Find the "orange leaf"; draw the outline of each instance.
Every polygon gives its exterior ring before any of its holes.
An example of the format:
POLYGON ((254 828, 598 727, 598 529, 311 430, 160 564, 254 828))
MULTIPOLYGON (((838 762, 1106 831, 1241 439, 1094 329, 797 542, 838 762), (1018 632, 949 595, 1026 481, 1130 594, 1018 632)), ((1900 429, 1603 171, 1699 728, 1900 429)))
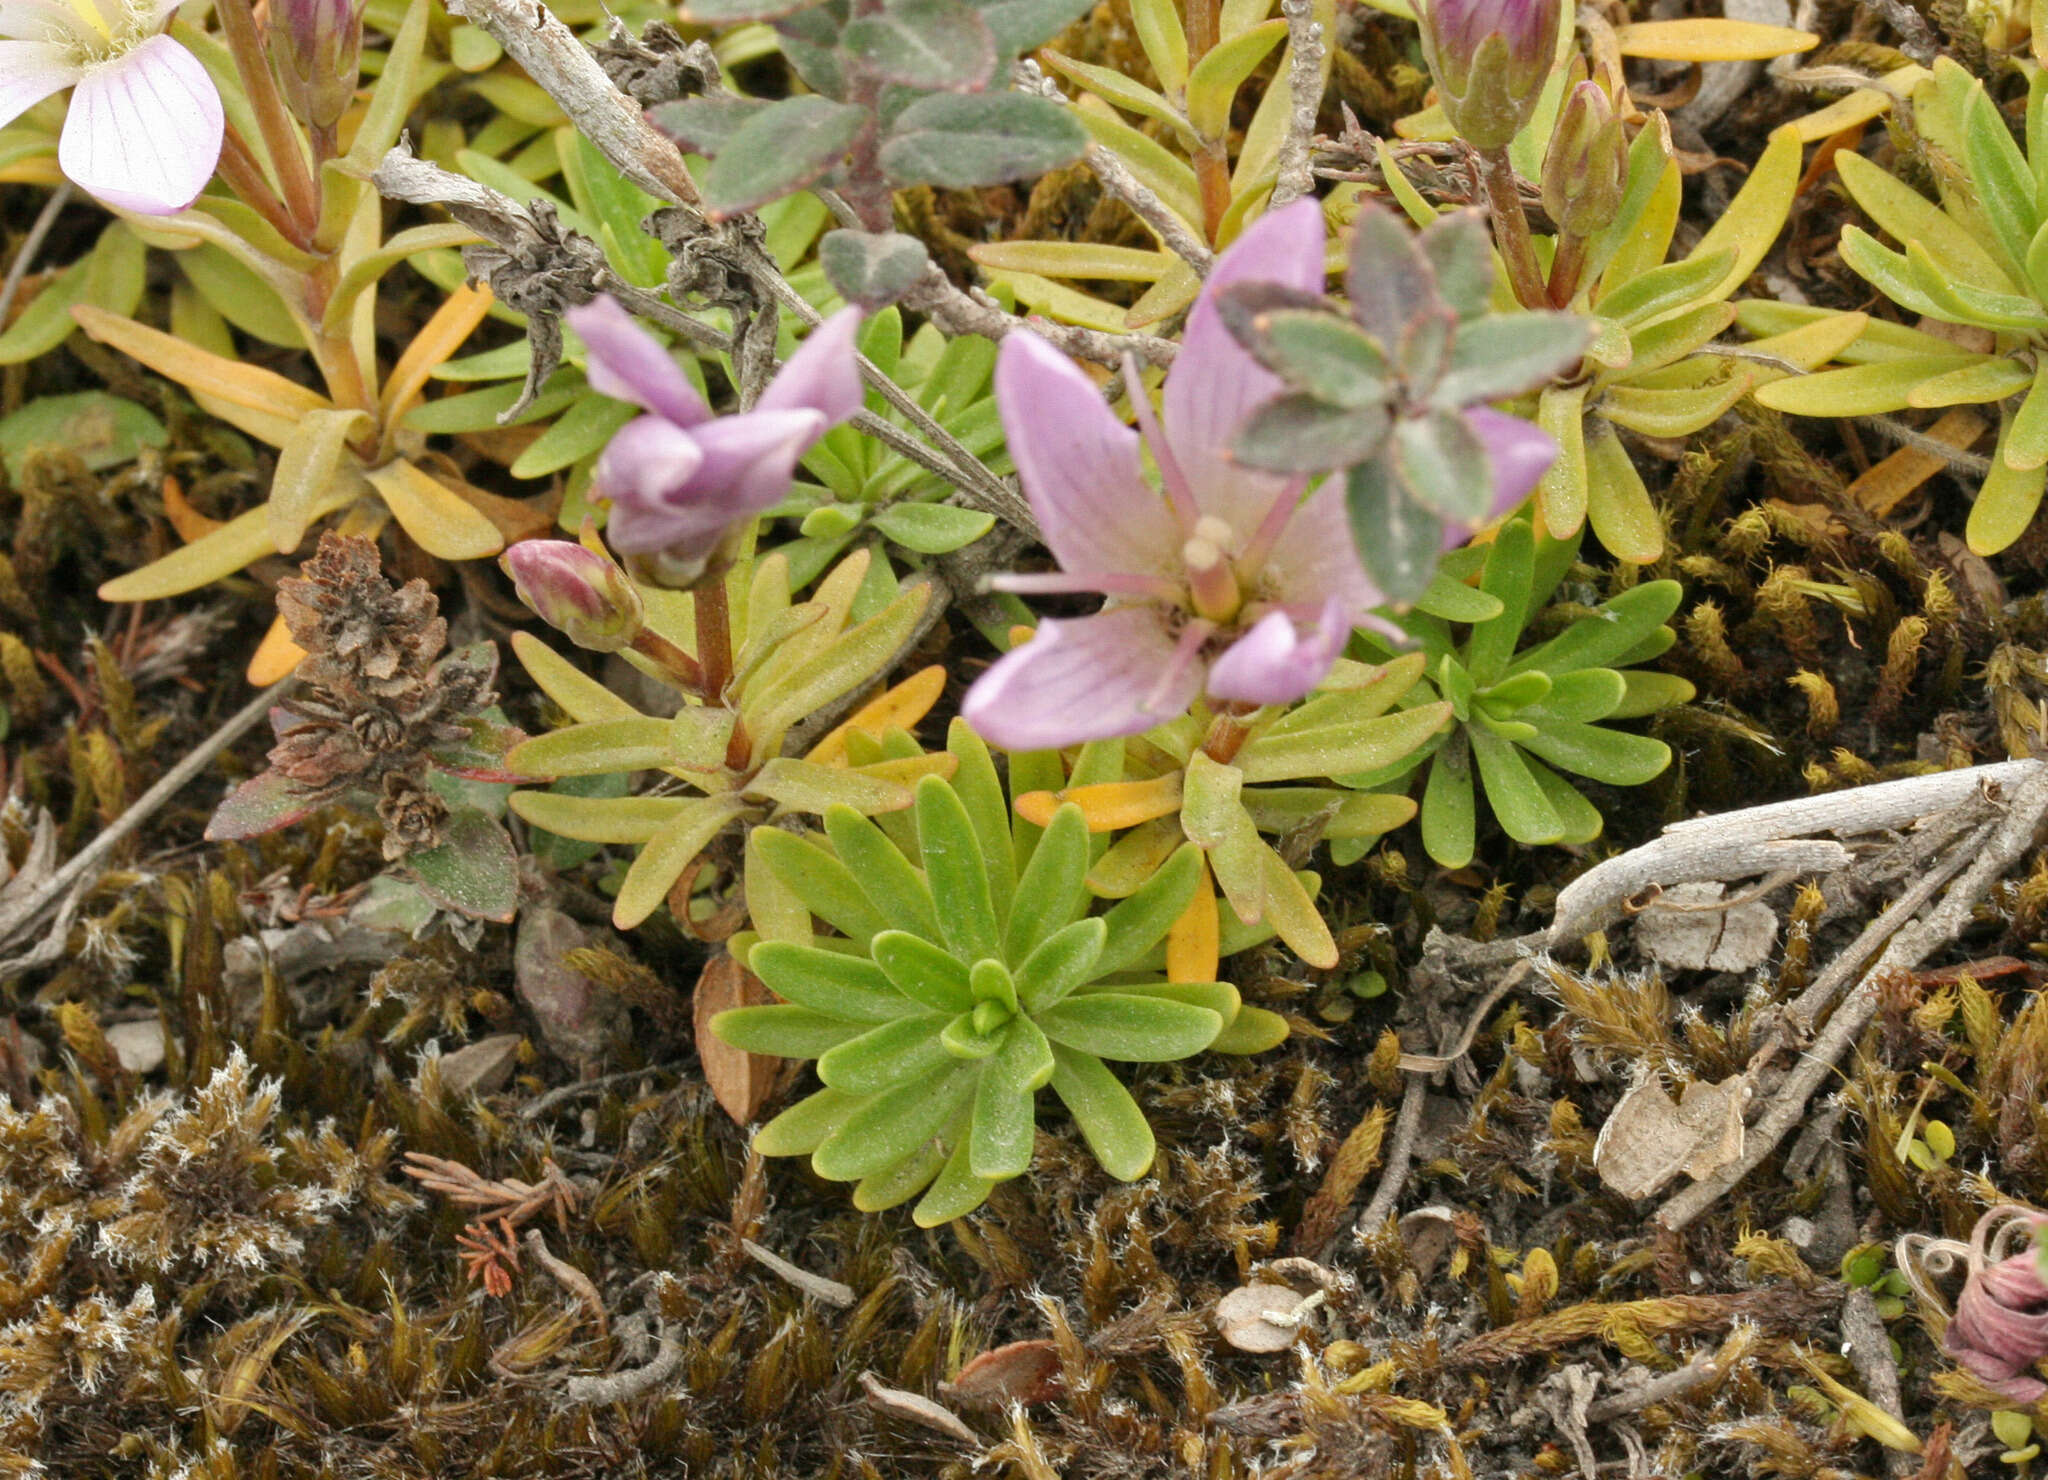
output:
POLYGON ((189 543, 221 527, 224 522, 205 515, 187 500, 176 477, 167 473, 163 480, 162 493, 166 517, 182 540, 189 543))
MULTIPOLYGON (((1880 518, 1888 515, 1901 501, 1949 464, 1937 455, 1912 446, 1902 446, 1862 473, 1848 487, 1847 496, 1880 518)), ((1987 419, 1973 406, 1959 406, 1950 409, 1922 434, 1937 442, 1960 449, 1968 449, 1988 429, 1987 419)))
POLYGON ((257 687, 266 687, 289 675, 307 654, 294 642, 283 618, 279 615, 273 622, 249 664, 246 677, 249 683, 257 687))
POLYGON ((1205 863, 1195 893, 1185 911, 1170 929, 1167 939, 1167 979, 1171 982, 1211 982, 1216 980, 1220 957, 1220 921, 1211 877, 1205 863))
POLYGON ((422 327, 391 370, 379 402, 386 427, 394 425, 420 395, 433 369, 447 360, 483 320, 494 300, 489 287, 465 285, 452 294, 422 327))
POLYGON ((846 757, 846 737, 850 731, 860 730, 877 739, 892 726, 910 730, 932 709, 943 691, 948 673, 943 665, 932 665, 899 682, 865 705, 820 740, 806 755, 807 760, 827 764, 844 764, 846 757))
POLYGON ((1035 825, 1046 826, 1061 803, 1071 802, 1081 807, 1091 832, 1100 833, 1126 829, 1178 811, 1182 800, 1182 772, 1175 770, 1147 780, 1095 784, 1053 792, 1028 793, 1016 800, 1017 813, 1035 825))

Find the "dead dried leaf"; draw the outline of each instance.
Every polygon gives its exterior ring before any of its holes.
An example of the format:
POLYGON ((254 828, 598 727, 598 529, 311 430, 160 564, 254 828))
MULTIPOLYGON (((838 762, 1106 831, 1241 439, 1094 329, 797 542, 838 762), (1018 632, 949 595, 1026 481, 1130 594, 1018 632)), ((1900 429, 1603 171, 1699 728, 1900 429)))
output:
POLYGON ((1047 1338, 1016 1341, 983 1353, 968 1362, 953 1382, 942 1385, 942 1391, 950 1398, 982 1406, 1005 1407, 1013 1403, 1032 1404, 1051 1400, 1061 1391, 1060 1362, 1056 1344, 1047 1338))
POLYGON ((489 1036, 442 1056, 439 1066, 441 1083, 445 1093, 453 1097, 490 1094, 503 1087, 508 1080, 516 1063, 523 1036, 517 1032, 489 1036))
POLYGON ((1617 1104, 1599 1134, 1594 1153, 1595 1167, 1606 1186, 1630 1200, 1652 1196, 1681 1171, 1696 1179, 1704 1178, 1742 1156, 1745 1132, 1742 1114, 1750 1090, 1746 1080, 1738 1074, 1716 1084, 1695 1080, 1675 1104, 1653 1075, 1639 1083, 1617 1104))
POLYGON ((774 1091, 785 1061, 773 1056, 750 1053, 728 1045, 710 1030, 710 1020, 719 1012, 743 1006, 770 1005, 778 999, 763 984, 728 953, 721 951, 706 964, 695 988, 692 1013, 695 1040, 705 1076, 717 1102, 737 1124, 751 1125, 774 1091))
POLYGON ((1400 1217, 1397 1226, 1412 1265, 1423 1279, 1427 1280, 1457 1243, 1453 1209, 1442 1205, 1432 1205, 1414 1210, 1400 1217))
POLYGON ((863 1372, 858 1379, 874 1407, 895 1417, 918 1423, 970 1445, 980 1446, 980 1437, 953 1413, 936 1402, 917 1394, 887 1386, 871 1372, 863 1372))
POLYGON ((850 1286, 813 1273, 784 1259, 752 1240, 742 1238, 741 1247, 748 1256, 811 1297, 838 1308, 847 1308, 854 1304, 857 1295, 850 1286))

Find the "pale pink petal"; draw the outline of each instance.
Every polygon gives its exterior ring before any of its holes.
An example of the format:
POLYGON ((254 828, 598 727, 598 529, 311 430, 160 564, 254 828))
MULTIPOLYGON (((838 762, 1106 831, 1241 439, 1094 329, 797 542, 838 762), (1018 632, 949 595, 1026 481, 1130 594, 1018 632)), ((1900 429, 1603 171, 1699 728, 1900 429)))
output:
POLYGON ((626 554, 651 553, 665 548, 673 541, 695 536, 705 521, 701 513, 690 508, 680 496, 705 458, 693 435, 660 415, 640 416, 616 433, 600 457, 593 476, 597 491, 613 503, 606 530, 615 549, 626 554))
POLYGON ((697 429, 693 434, 704 455, 704 462, 690 481, 689 495, 723 509, 728 523, 760 513, 788 495, 797 461, 829 428, 824 412, 813 409, 762 410, 720 418, 697 429))
POLYGON ((94 66, 76 84, 60 139, 59 164, 73 183, 110 205, 144 214, 172 214, 190 205, 211 178, 223 143, 223 110, 216 86, 197 57, 169 37, 158 34, 122 57, 94 66))
POLYGON ((664 347, 612 298, 601 295, 563 315, 570 328, 583 340, 586 349, 585 374, 592 388, 605 395, 635 404, 682 427, 694 427, 710 419, 711 411, 664 347))
POLYGON ((1184 665, 1175 677, 1175 642, 1157 607, 1133 605, 1074 620, 1043 619, 1031 641, 1002 657, 972 685, 962 704, 962 716, 987 742, 1012 751, 1062 748, 1094 739, 1136 734, 1181 715, 1201 692, 1201 665, 1184 665))
POLYGON ((1352 626, 1341 603, 1332 599, 1304 633, 1291 615, 1282 611, 1269 612, 1212 663, 1207 680, 1207 693, 1219 699, 1260 704, 1283 704, 1303 697, 1324 679, 1349 636, 1352 626))
POLYGON ((1352 620, 1383 599, 1359 563, 1344 506, 1342 477, 1333 477, 1326 480, 1299 505, 1274 541, 1258 590, 1273 593, 1271 599, 1313 609, 1335 600, 1352 620))
POLYGON ((1484 445, 1494 478, 1494 498, 1487 518, 1496 518, 1520 504, 1533 490, 1560 452, 1555 440, 1529 421, 1484 407, 1472 407, 1461 413, 1484 445))
POLYGON ((1178 575, 1182 537, 1167 505, 1143 478, 1137 433, 1122 423, 1104 402, 1098 388, 1078 366, 1034 333, 1019 330, 1003 338, 994 379, 1002 422, 1023 489, 1053 554, 1068 572, 1178 575))
POLYGON ((1244 530, 1255 526, 1276 483, 1233 467, 1223 454, 1251 410, 1280 391, 1282 383, 1237 345, 1223 324, 1214 302, 1223 289, 1237 282, 1267 281, 1308 292, 1321 292, 1325 284, 1325 232, 1320 205, 1306 197, 1259 219, 1217 259, 1188 321, 1179 352, 1163 386, 1163 418, 1166 435, 1203 511, 1244 530))
POLYGON ((849 419, 862 407, 863 395, 854 342, 863 316, 857 308, 845 308, 816 326, 784 365, 756 404, 757 411, 811 410, 823 413, 829 427, 849 419))
POLYGON ((0 127, 4 127, 33 105, 78 79, 79 71, 67 61, 65 51, 57 45, 34 40, 0 40, 0 127))

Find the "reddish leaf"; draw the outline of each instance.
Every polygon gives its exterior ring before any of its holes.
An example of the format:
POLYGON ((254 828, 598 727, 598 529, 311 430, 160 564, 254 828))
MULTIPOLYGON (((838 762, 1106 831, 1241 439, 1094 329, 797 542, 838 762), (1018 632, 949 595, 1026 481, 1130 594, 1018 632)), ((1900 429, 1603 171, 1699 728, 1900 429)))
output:
POLYGON ((1046 1339, 1020 1340, 983 1353, 966 1364, 953 1382, 943 1385, 946 1396, 989 1407, 1005 1407, 1012 1403, 1032 1404, 1049 1401, 1061 1392, 1060 1362, 1054 1342, 1046 1339))
POLYGON ((205 837, 210 841, 240 840, 255 837, 290 825, 304 818, 324 800, 318 793, 309 792, 280 773, 267 770, 237 787, 218 807, 206 827, 205 837))

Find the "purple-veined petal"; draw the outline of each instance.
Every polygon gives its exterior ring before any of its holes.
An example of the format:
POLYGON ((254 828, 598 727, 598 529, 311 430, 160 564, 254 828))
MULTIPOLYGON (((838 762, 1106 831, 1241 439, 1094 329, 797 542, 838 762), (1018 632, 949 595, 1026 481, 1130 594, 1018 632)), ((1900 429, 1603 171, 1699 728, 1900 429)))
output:
POLYGON ((1555 440, 1535 425, 1520 418, 1483 407, 1469 407, 1461 413, 1483 443, 1494 478, 1494 496, 1488 519, 1503 515, 1526 499, 1560 453, 1555 440))
POLYGON ((1143 478, 1139 435, 1120 421, 1104 402, 1097 387, 1077 365, 1034 333, 1019 330, 1003 338, 994 378, 1001 419, 1024 492, 1041 527, 1046 543, 1065 570, 1080 574, 1113 572, 1178 576, 1182 537, 1167 505, 1143 478))
POLYGON ((825 415, 816 409, 761 410, 720 418, 699 428, 694 434, 706 459, 690 482, 688 497, 721 509, 728 524, 758 514, 780 501, 790 490, 797 461, 829 428, 825 415))
POLYGON ((972 685, 962 704, 962 715, 985 740, 1007 750, 1057 749, 1094 739, 1136 734, 1181 715, 1199 694, 1202 676, 1200 663, 1186 664, 1175 677, 1175 642, 1156 607, 1130 605, 1074 620, 1044 619, 1029 642, 1002 657, 972 685))
POLYGON ((0 127, 10 123, 22 113, 46 97, 77 80, 80 72, 68 61, 63 47, 37 40, 0 40, 0 127))
POLYGON ((686 429, 711 419, 711 411, 659 341, 641 327, 625 309, 609 296, 601 295, 563 315, 586 347, 585 373, 592 388, 605 395, 635 404, 686 429))
POLYGON ((198 59, 170 37, 158 34, 123 56, 89 68, 75 86, 59 142, 59 165, 76 185, 110 205, 144 214, 173 214, 191 204, 212 176, 223 144, 223 109, 216 86, 198 59))
POLYGON ((1345 509, 1342 477, 1333 477, 1326 480, 1298 504, 1270 548, 1257 590, 1274 602, 1313 609, 1330 602, 1338 602, 1347 616, 1354 619, 1384 599, 1360 565, 1345 509))
POLYGON ((1325 282, 1325 234, 1320 205, 1307 197, 1260 218, 1216 261, 1188 321, 1181 347, 1162 389, 1165 434, 1203 512, 1220 517, 1247 534, 1264 512, 1266 480, 1229 465, 1223 455, 1249 412, 1281 390, 1281 382, 1263 368, 1231 338, 1215 306, 1215 298, 1226 286, 1243 281, 1271 281, 1306 292, 1322 292, 1325 282))
POLYGON ((1218 699, 1261 704, 1281 704, 1303 697, 1322 681, 1352 631, 1347 611, 1339 600, 1328 601, 1306 634, 1298 628, 1295 618, 1282 610, 1268 613, 1209 666, 1207 693, 1218 699))
POLYGON ((812 331, 783 366, 755 406, 756 411, 813 410, 824 414, 828 428, 846 420, 861 408, 863 396, 854 343, 863 316, 857 308, 846 308, 831 316, 812 331))
POLYGON ((598 492, 613 502, 606 528, 614 548, 625 554, 651 553, 696 533, 706 521, 706 512, 691 507, 684 490, 705 459, 694 435, 657 414, 637 418, 615 434, 597 462, 593 481, 598 492))

